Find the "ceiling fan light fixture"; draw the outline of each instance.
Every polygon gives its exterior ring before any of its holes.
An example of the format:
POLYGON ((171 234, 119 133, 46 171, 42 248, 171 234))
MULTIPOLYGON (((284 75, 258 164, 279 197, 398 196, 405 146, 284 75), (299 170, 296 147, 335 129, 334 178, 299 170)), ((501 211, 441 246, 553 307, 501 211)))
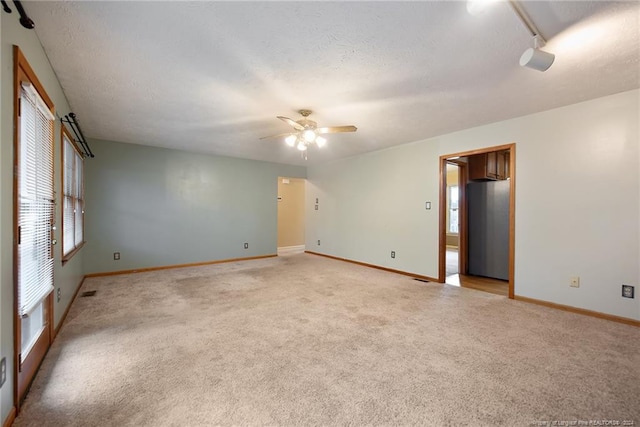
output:
POLYGON ((357 127, 353 125, 334 126, 326 127, 318 127, 317 122, 307 118, 313 111, 305 109, 299 111, 303 118, 296 121, 290 118, 282 116, 275 116, 279 119, 291 126, 294 130, 284 133, 260 138, 260 139, 273 138, 284 138, 286 145, 290 147, 295 147, 302 153, 302 158, 306 160, 309 146, 313 144, 320 148, 326 145, 327 139, 320 135, 334 133, 344 133, 357 131, 357 127))
POLYGON ((291 134, 285 138, 285 141, 288 146, 293 147, 295 144, 298 138, 297 135, 293 134, 291 134))
POLYGON ((320 148, 324 146, 325 145, 327 141, 326 138, 322 137, 323 136, 318 136, 315 140, 316 145, 320 148))
POLYGON ((304 130, 302 134, 303 137, 306 142, 312 142, 316 139, 316 135, 315 131, 311 129, 306 129, 308 130, 304 130))

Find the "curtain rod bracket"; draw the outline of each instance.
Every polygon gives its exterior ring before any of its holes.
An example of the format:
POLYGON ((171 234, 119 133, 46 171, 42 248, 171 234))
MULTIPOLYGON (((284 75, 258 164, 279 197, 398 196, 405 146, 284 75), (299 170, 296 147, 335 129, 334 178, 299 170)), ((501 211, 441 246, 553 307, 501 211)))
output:
POLYGON ((95 157, 90 148, 80 128, 76 118, 76 113, 71 112, 63 118, 59 119, 64 123, 67 123, 75 135, 78 141, 84 152, 85 157, 89 157, 93 158, 95 157))
POLYGON ((28 16, 21 3, 21 1, 17 0, 13 0, 13 2, 20 16, 20 20, 19 21, 23 27, 27 28, 28 29, 32 29, 35 27, 35 23, 28 16))
POLYGON ((6 13, 12 13, 12 11, 9 7, 5 0, 1 0, 1 2, 3 9, 6 13))

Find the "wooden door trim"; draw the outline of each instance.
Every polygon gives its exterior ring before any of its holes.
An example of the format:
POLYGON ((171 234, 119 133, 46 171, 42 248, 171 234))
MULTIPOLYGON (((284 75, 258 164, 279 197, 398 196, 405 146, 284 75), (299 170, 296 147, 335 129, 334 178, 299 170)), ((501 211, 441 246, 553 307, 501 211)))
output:
MULTIPOLYGON (((445 206, 444 215, 444 225, 440 224, 444 229, 445 242, 444 255, 446 259, 446 242, 447 226, 446 221, 447 197, 446 164, 455 164, 458 168, 458 183, 459 193, 458 204, 459 202, 458 211, 459 228, 458 235, 458 266, 460 275, 466 273, 467 267, 467 244, 466 240, 467 230, 466 217, 467 213, 466 208, 466 186, 462 184, 467 181, 468 173, 468 166, 466 163, 446 160, 443 167, 444 173, 441 194, 440 206, 445 206), (444 198, 442 198, 442 192, 444 192, 444 198)), ((439 277, 446 276, 446 261, 444 262, 444 272, 441 272, 439 267, 439 277)), ((439 281, 444 284, 444 279, 439 281)))
MULTIPOLYGON (((446 278, 446 194, 447 190, 446 185, 446 165, 450 158, 463 157, 497 151, 509 151, 510 160, 509 165, 510 188, 509 197, 509 258, 508 262, 509 274, 508 286, 509 286, 508 294, 510 299, 514 299, 515 257, 515 191, 516 183, 515 152, 516 148, 515 143, 501 145, 483 148, 443 155, 441 155, 439 164, 440 170, 439 221, 439 255, 438 282, 444 283, 446 278)), ((464 235, 466 240, 466 192, 464 196, 464 202, 461 198, 460 204, 464 205, 464 235)), ((464 236, 461 234, 459 239, 461 244, 464 236)), ((462 249, 459 245, 460 254, 463 254, 462 249)), ((464 249, 466 252, 466 241, 464 249)), ((466 262, 464 266, 466 269, 466 262)))
MULTIPOLYGON (((18 283, 18 216, 19 212, 18 201, 18 183, 16 174, 20 160, 19 155, 20 142, 19 138, 20 128, 19 102, 22 82, 27 81, 32 84, 53 115, 55 115, 55 109, 52 101, 22 52, 18 46, 13 45, 14 100, 13 105, 14 109, 13 114, 14 125, 13 148, 14 173, 13 184, 13 299, 14 306, 13 317, 14 343, 14 364, 13 368, 14 376, 13 386, 14 396, 14 406, 19 414, 22 399, 36 371, 44 357, 36 363, 27 357, 23 362, 21 358, 21 320, 19 316, 18 283)), ((51 293, 44 301, 44 306, 47 324, 46 329, 36 343, 31 352, 44 349, 45 354, 50 346, 53 333, 53 299, 51 293)), ((55 150, 55 135, 52 155, 55 150)), ((55 174, 51 178, 55 185, 55 174)), ((55 158, 51 160, 55 164, 55 158)))
POLYGON ((468 166, 462 162, 458 166, 459 202, 459 231, 458 254, 458 260, 459 274, 466 274, 467 270, 468 251, 467 238, 467 206, 466 202, 467 198, 466 191, 466 183, 468 179, 468 166))

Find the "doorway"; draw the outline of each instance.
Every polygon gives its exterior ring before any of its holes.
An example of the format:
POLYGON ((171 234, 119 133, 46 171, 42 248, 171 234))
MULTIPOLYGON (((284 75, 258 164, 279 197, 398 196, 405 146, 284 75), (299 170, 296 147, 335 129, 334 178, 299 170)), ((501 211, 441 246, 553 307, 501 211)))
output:
POLYGON ((457 163, 451 162, 447 162, 446 167, 446 264, 445 275, 447 278, 457 274, 464 270, 460 270, 460 252, 459 248, 460 238, 460 167, 457 163))
POLYGON ((277 251, 278 255, 285 255, 305 252, 305 197, 306 179, 300 178, 278 177, 277 227, 277 251))
POLYGON ((514 298, 515 198, 515 143, 469 151, 440 156, 440 203, 439 282, 476 289, 514 298), (452 236, 457 228, 458 233, 457 238, 457 251, 454 244, 456 239, 452 236), (456 257, 458 270, 455 272, 456 257), (458 221, 457 227, 455 223, 456 216, 458 221))

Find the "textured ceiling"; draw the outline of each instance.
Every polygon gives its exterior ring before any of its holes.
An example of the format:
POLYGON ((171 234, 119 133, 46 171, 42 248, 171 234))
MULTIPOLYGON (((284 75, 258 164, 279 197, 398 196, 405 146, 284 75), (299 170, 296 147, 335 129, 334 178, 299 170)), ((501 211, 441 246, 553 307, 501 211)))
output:
POLYGON ((535 1, 521 3, 548 42, 545 49, 556 54, 555 64, 545 73, 518 66, 521 53, 532 44, 532 38, 506 2, 498 3, 478 17, 467 14, 465 2, 199 2, 31 1, 24 4, 71 105, 87 137, 293 164, 312 164, 405 143, 640 87, 640 2, 535 1), (261 136, 286 132, 291 128, 276 118, 277 114, 299 119, 296 110, 309 107, 320 126, 355 124, 359 128, 356 134, 329 134, 327 147, 310 149, 308 162, 301 159, 299 151, 285 146, 281 139, 259 140, 261 136))

